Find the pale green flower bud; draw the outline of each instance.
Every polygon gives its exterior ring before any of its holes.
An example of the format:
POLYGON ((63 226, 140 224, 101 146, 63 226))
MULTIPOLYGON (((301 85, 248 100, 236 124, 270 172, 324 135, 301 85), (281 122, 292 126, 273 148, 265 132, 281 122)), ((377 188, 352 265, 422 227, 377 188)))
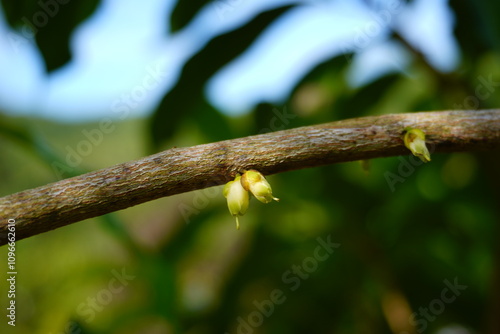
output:
POLYGON ((404 136, 404 143, 407 148, 411 151, 413 155, 418 157, 425 163, 431 161, 430 154, 426 146, 425 139, 425 134, 422 130, 418 129, 406 128, 405 130, 406 132, 404 136))
POLYGON ((227 199, 228 207, 231 215, 235 216, 236 220, 236 226, 239 230, 239 223, 238 216, 244 215, 248 208, 249 202, 249 196, 247 190, 244 189, 240 181, 242 177, 238 174, 234 180, 229 182, 225 185, 223 190, 223 194, 227 199))
POLYGON ((255 170, 249 170, 244 173, 241 179, 241 183, 244 189, 249 191, 260 201, 264 203, 268 203, 273 200, 278 201, 280 200, 272 195, 272 190, 270 185, 261 173, 255 170))

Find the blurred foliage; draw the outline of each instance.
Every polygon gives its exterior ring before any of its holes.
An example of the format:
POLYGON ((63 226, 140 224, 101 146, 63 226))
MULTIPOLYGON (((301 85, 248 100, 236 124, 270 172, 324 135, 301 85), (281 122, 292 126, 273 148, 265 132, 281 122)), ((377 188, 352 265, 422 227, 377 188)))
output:
POLYGON ((213 1, 207 0, 195 0, 193 1, 178 1, 175 6, 172 14, 170 19, 171 29, 172 32, 176 32, 184 28, 192 21, 195 16, 203 7, 212 2, 213 1))
MULTIPOLYGON (((94 12, 100 1, 98 0, 68 0, 64 1, 58 0, 41 1, 33 0, 19 0, 13 1, 5 0, 1 0, 1 5, 5 13, 8 23, 13 27, 19 28, 24 37, 30 38, 34 38, 45 62, 47 72, 50 72, 64 65, 71 60, 71 54, 69 46, 71 34, 77 26, 94 12)), ((13 43, 23 43, 20 39, 13 43)))
POLYGON ((191 58, 184 67, 179 80, 174 88, 167 93, 161 102, 151 121, 151 132, 156 150, 160 143, 171 138, 175 134, 183 120, 189 120, 193 118, 199 118, 197 124, 207 136, 209 141, 214 141, 226 139, 232 134, 225 118, 206 102, 203 89, 206 82, 223 66, 246 50, 253 41, 263 30, 267 26, 290 7, 284 7, 263 13, 242 27, 215 38, 198 53, 191 58), (177 111, 172 114, 172 110, 177 111))
MULTIPOLYGON (((18 282, 18 325, 1 333, 320 333, 445 333, 497 333, 500 306, 498 232, 500 179, 498 175, 499 151, 432 155, 432 162, 425 165, 409 156, 371 160, 368 172, 355 162, 295 171, 267 177, 281 202, 264 205, 252 199, 248 213, 241 218, 242 228, 236 231, 219 186, 166 198, 23 240, 17 244, 18 282), (456 283, 467 287, 453 293, 449 286, 456 283), (323 247, 330 242, 337 244, 334 248, 323 247)), ((290 6, 264 12, 240 27, 216 37, 187 61, 176 86, 166 95, 151 119, 116 122, 116 129, 63 177, 145 156, 150 138, 159 147, 190 145, 359 116, 427 110, 466 109, 483 77, 499 81, 497 1, 449 1, 456 16, 456 36, 461 48, 463 62, 455 73, 444 74, 434 70, 417 53, 405 74, 391 73, 357 89, 350 87, 344 79, 356 54, 339 55, 316 66, 296 85, 288 99, 279 107, 263 102, 245 116, 230 117, 217 111, 205 98, 204 87, 213 74, 244 52, 266 28, 287 12, 290 6)), ((67 162, 68 152, 86 139, 82 131, 98 128, 98 124, 62 125, 34 119, 12 119, 0 117, 0 188, 1 196, 58 180, 52 164, 56 161, 67 162)), ((97 3, 74 1, 74 6, 86 6, 76 15, 63 15, 37 41, 50 71, 68 61, 68 35, 97 3)), ((170 21, 173 31, 181 31, 208 1, 178 1, 170 21)), ((38 9, 33 3, 1 1, 9 22, 14 25, 38 9)), ((482 108, 499 107, 500 94, 493 94, 479 103, 482 108)), ((6 305, 7 295, 1 294, 0 303, 6 305)), ((395 34, 393 40, 406 45, 395 34)), ((1 271, 0 278, 5 283, 5 271, 1 271)))

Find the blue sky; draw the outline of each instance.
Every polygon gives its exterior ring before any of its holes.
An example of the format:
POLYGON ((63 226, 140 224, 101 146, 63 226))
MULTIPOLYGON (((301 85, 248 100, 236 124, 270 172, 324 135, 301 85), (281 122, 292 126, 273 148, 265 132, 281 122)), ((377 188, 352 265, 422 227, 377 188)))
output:
MULTIPOLYGON (((98 120, 104 117, 118 117, 119 110, 127 106, 127 117, 140 117, 149 115, 167 90, 174 84, 186 59, 204 45, 211 37, 240 25, 249 20, 263 8, 271 8, 293 1, 277 0, 216 0, 209 4, 190 26, 173 36, 166 33, 166 20, 175 2, 170 0, 103 0, 98 10, 73 33, 71 47, 74 57, 71 63, 47 76, 44 72, 42 60, 31 36, 24 31, 13 31, 6 24, 4 17, 0 15, 0 109, 15 115, 33 115, 64 121, 79 121, 98 120)), ((244 113, 257 103, 263 101, 279 104, 287 97, 296 82, 318 63, 346 51, 356 51, 347 79, 352 86, 362 85, 390 71, 399 71, 404 73, 411 59, 405 49, 388 39, 389 29, 395 29, 424 53, 432 65, 442 71, 451 71, 458 65, 460 54, 452 33, 454 18, 445 0, 415 0, 408 6, 397 0, 378 0, 375 11, 368 9, 361 0, 303 0, 307 5, 292 10, 263 33, 247 52, 216 74, 205 89, 209 100, 222 111, 231 114, 244 113)))

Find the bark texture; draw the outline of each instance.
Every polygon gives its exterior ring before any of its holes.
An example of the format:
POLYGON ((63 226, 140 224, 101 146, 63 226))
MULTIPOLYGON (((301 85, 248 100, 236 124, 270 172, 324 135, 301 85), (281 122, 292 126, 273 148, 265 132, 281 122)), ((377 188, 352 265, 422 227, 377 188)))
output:
POLYGON ((402 137, 405 127, 419 128, 426 133, 426 141, 433 152, 454 152, 500 148, 500 109, 488 110, 425 112, 364 117, 258 135, 184 148, 174 148, 140 159, 17 193, 0 198, 0 246, 6 243, 8 219, 16 219, 16 240, 18 240, 86 219, 98 216, 159 198, 227 183, 238 172, 248 169, 256 169, 266 175, 292 170, 348 161, 409 154, 403 143, 402 137))

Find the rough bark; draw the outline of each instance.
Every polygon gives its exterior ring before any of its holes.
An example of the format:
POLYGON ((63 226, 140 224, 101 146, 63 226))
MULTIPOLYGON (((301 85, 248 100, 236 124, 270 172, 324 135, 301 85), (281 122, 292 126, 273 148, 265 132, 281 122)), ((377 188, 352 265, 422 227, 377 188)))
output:
POLYGON ((500 148, 500 109, 490 110, 425 112, 406 114, 396 114, 358 118, 241 138, 184 148, 173 148, 142 159, 121 164, 0 198, 0 246, 6 243, 8 219, 16 219, 16 241, 28 237, 76 222, 126 208, 162 197, 222 184, 228 181, 238 172, 248 169, 257 169, 265 175, 328 164, 381 157, 409 154, 403 143, 402 136, 405 127, 421 128, 426 134, 426 141, 434 152, 452 152, 500 148))

